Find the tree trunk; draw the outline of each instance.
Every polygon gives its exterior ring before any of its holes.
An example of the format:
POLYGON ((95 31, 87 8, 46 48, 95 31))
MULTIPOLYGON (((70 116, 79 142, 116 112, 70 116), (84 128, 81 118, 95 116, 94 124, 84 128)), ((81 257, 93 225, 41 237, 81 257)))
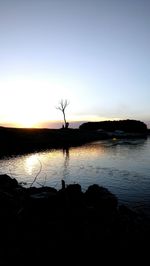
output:
POLYGON ((65 112, 63 110, 64 122, 64 126, 66 129, 66 121, 65 112))

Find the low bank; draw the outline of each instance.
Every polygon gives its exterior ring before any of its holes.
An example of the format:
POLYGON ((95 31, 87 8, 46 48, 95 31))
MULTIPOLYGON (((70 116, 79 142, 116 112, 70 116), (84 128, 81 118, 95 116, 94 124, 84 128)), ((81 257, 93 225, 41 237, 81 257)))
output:
POLYGON ((21 154, 43 150, 57 148, 67 148, 72 146, 76 146, 85 144, 85 143, 99 140, 115 138, 145 138, 148 136, 145 134, 133 133, 129 133, 108 132, 103 132, 96 130, 91 130, 69 129, 36 129, 10 128, 0 127, 0 156, 4 156, 11 155, 21 154))

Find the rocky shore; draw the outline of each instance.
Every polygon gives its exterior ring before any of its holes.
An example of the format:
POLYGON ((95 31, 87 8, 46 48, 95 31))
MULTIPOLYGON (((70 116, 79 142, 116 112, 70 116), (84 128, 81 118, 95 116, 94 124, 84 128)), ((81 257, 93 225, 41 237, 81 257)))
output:
POLYGON ((74 184, 66 185, 62 180, 62 188, 58 192, 55 188, 48 187, 34 188, 36 187, 25 188, 18 184, 17 180, 11 178, 7 175, 0 175, 0 221, 1 235, 0 240, 1 244, 0 249, 0 265, 35 265, 39 264, 44 265, 60 265, 60 263, 64 265, 99 265, 103 259, 105 263, 111 259, 111 262, 120 260, 120 264, 124 261, 132 258, 134 262, 140 259, 144 262, 148 253, 149 246, 148 245, 150 234, 150 222, 148 217, 139 214, 123 205, 118 205, 118 198, 106 189, 95 184, 91 186, 83 193, 80 184, 74 184))

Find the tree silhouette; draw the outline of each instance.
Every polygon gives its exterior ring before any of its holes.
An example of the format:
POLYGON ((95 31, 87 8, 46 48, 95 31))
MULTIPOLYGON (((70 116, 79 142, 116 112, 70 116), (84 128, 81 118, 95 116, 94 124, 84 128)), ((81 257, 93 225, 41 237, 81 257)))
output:
POLYGON ((69 104, 68 100, 61 100, 59 104, 56 108, 57 109, 61 111, 62 111, 64 120, 64 125, 63 126, 65 129, 68 128, 69 124, 66 120, 65 110, 66 108, 69 104))

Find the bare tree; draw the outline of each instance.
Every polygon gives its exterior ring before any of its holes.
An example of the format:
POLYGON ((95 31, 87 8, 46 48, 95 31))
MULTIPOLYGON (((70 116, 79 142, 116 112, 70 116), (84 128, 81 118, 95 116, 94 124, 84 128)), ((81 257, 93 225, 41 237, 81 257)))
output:
POLYGON ((69 105, 69 101, 67 100, 61 100, 58 106, 58 107, 55 108, 61 111, 62 111, 64 120, 64 128, 68 128, 69 124, 66 120, 65 110, 68 105, 69 105))

